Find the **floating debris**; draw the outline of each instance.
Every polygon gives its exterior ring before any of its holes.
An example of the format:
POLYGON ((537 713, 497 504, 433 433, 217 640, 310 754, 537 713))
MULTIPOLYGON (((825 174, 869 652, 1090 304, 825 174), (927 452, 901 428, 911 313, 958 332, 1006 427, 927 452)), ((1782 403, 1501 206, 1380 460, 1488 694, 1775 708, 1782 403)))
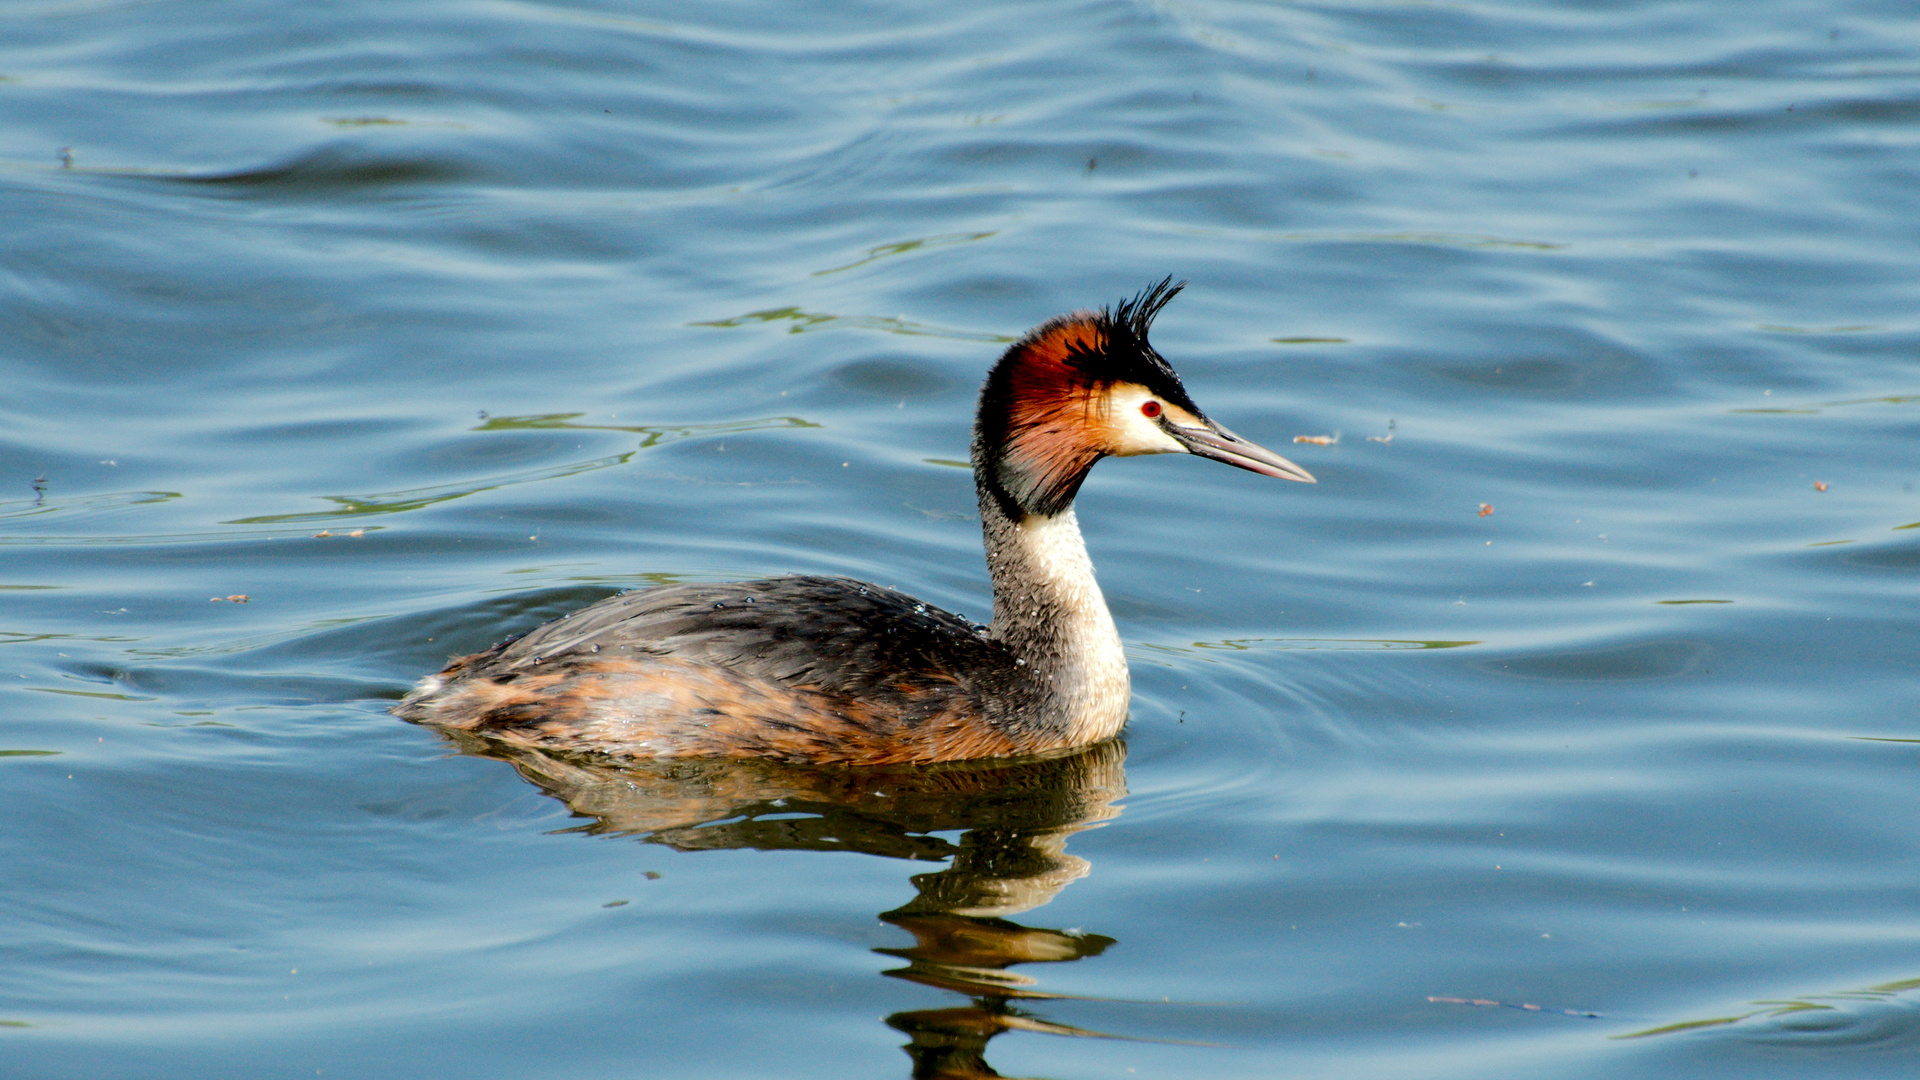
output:
POLYGON ((1430 1003, 1438 1003, 1464 1005, 1479 1007, 1505 1007, 1518 1009, 1524 1011, 1564 1015, 1583 1018, 1603 1018, 1601 1013, 1561 1008, 1549 1008, 1531 1004, 1512 1004, 1490 999, 1471 999, 1430 995, 1427 999, 1430 1003))

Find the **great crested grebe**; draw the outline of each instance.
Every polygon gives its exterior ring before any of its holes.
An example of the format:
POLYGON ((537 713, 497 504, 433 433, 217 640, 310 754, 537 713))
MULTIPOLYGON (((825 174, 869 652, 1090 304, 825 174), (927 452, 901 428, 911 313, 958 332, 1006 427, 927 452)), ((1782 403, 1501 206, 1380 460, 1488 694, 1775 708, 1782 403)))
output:
POLYGON ((642 758, 753 757, 804 763, 889 764, 1032 755, 1095 743, 1118 734, 1129 712, 1130 684, 1122 644, 1098 586, 1071 504, 1091 467, 1103 457, 1188 452, 1276 478, 1313 482, 1307 471, 1207 419, 1147 339, 1153 317, 1184 287, 1168 279, 1109 310, 1075 312, 1044 323, 1013 344, 990 371, 980 396, 970 450, 994 599, 992 623, 985 628, 896 591, 842 577, 788 576, 745 582, 663 586, 614 596, 485 651, 456 659, 410 692, 393 711, 404 719, 521 746, 642 758))

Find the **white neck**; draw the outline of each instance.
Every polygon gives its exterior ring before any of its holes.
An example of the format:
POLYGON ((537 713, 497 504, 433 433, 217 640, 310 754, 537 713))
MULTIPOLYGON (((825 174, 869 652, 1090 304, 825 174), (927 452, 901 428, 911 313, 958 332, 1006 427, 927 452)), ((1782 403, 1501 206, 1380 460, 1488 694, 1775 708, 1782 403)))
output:
POLYGON ((1116 734, 1125 722, 1130 698, 1130 684, 1122 644, 1100 590, 1072 508, 1053 516, 1028 515, 1010 521, 994 498, 983 498, 981 507, 988 565, 994 588, 995 604, 990 634, 1013 650, 1040 684, 1055 720, 1071 728, 1074 743, 1098 741, 1116 734))

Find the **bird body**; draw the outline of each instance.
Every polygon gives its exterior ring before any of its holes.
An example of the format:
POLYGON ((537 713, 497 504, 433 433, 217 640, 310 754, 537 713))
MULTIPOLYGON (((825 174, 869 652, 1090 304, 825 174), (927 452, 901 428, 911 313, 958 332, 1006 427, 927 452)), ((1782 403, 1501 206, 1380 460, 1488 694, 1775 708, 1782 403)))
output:
POLYGON ((1124 726, 1131 691, 1121 640, 1098 586, 1071 504, 1088 471, 1101 457, 1190 452, 1275 477, 1312 482, 1306 471, 1208 421, 1146 338, 1152 318, 1181 287, 1167 280, 1109 311, 1078 312, 1044 323, 1010 347, 988 376, 976 414, 972 458, 994 604, 993 622, 983 627, 894 590, 839 577, 790 576, 745 582, 662 586, 611 597, 481 653, 460 658, 410 692, 393 711, 405 719, 524 746, 647 758, 756 757, 808 763, 889 764, 1044 754, 1111 738, 1124 726))

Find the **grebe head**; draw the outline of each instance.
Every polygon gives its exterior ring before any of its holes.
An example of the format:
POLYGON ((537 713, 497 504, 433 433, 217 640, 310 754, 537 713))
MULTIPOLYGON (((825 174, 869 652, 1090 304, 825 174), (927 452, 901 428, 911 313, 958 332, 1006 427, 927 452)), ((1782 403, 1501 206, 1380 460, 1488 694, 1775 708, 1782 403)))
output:
POLYGON ((1207 418, 1187 394, 1177 374, 1147 341, 1153 317, 1186 285, 1167 279, 1111 309, 1075 312, 1043 323, 1009 348, 990 373, 982 391, 974 434, 973 457, 977 479, 1013 521, 1027 515, 1052 516, 1068 509, 1090 468, 1102 457, 1187 452, 1274 477, 1312 483, 1315 478, 1290 461, 1240 437, 1207 418))

